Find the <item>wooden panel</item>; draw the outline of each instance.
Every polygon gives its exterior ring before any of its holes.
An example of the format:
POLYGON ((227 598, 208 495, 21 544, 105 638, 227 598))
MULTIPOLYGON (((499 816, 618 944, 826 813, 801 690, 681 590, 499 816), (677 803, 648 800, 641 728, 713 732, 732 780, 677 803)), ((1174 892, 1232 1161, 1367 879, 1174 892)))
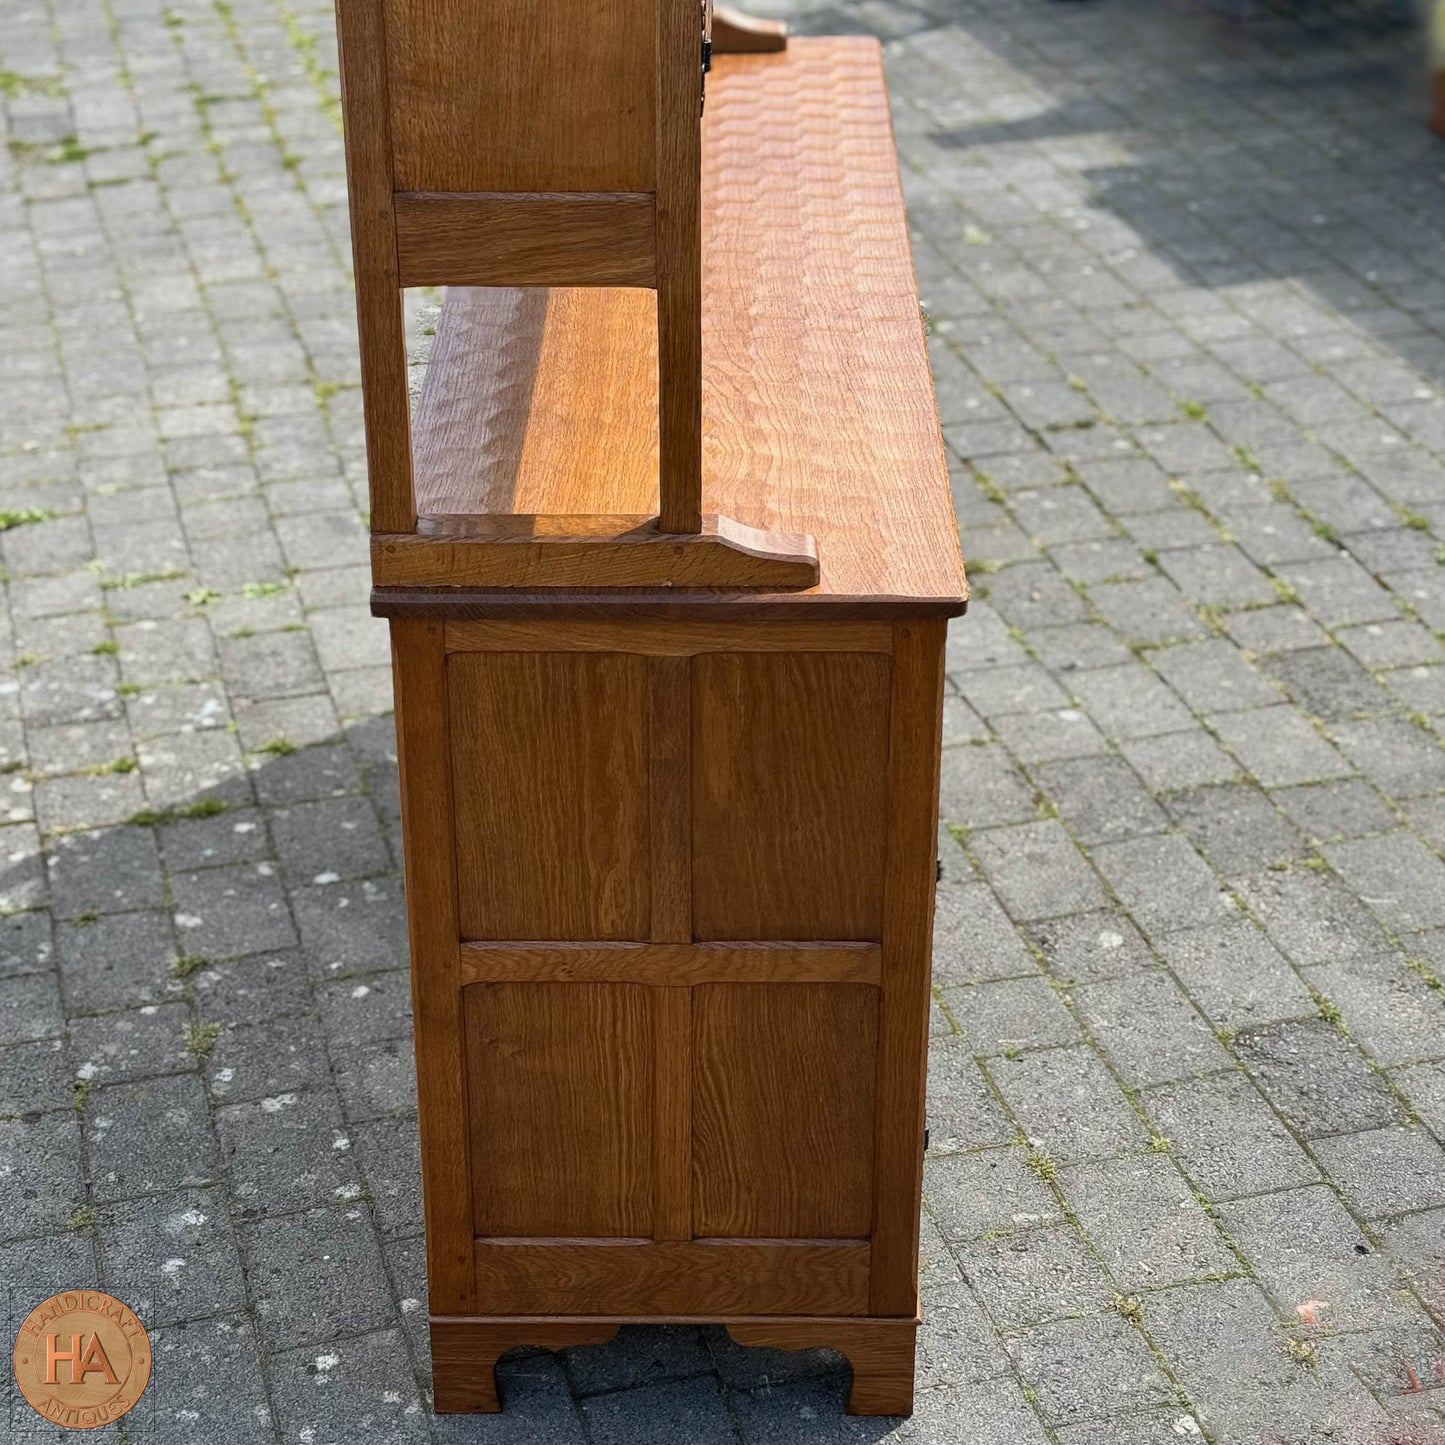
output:
POLYGON ((653 1234, 659 1240, 691 1240, 693 1233, 692 1154, 692 1068, 691 1064, 692 990, 686 987, 670 986, 655 989, 656 1035, 655 1204, 653 1234))
MULTIPOLYGON (((819 595, 815 589, 805 594, 670 588, 630 589, 625 592, 596 589, 500 589, 483 592, 460 592, 454 588, 418 586, 401 588, 372 588, 369 609, 375 617, 435 617, 455 621, 581 623, 626 621, 632 623, 676 622, 728 625, 744 621, 772 622, 781 615, 796 621, 843 623, 955 617, 964 614, 967 605, 961 597, 950 602, 902 598, 856 598, 819 595)), ((810 650, 828 650, 824 644, 810 650)))
POLYGON ((892 652, 892 626, 887 623, 852 623, 764 622, 759 624, 635 622, 586 619, 559 626, 542 621, 447 622, 446 644, 449 651, 623 651, 656 656, 688 656, 701 652, 786 651, 892 652))
POLYGON ((711 513, 703 519, 701 532, 688 535, 661 532, 655 518, 640 516, 527 514, 518 516, 420 516, 416 534, 373 535, 371 547, 372 575, 376 585, 409 585, 424 581, 471 587, 678 586, 787 588, 810 586, 819 574, 812 539, 783 533, 765 533, 711 513))
POLYGON ((701 654, 693 660, 693 873, 695 937, 707 939, 779 938, 878 939, 882 925, 889 660, 876 654, 751 654, 701 654))
POLYGON ((646 939, 649 931, 647 768, 644 752, 646 683, 643 659, 615 654, 475 654, 451 654, 448 665, 452 765, 457 809, 457 857, 461 934, 468 938, 587 939, 646 939))
POLYGON ((413 1005, 423 1189, 430 1296, 438 1310, 461 1311, 472 1309, 471 1208, 466 1129, 459 1083, 462 1072, 456 890, 442 624, 418 620, 393 622, 391 631, 404 845, 405 884, 413 1005))
POLYGON ((506 983, 468 986, 463 992, 474 1228, 477 1234, 523 1236, 650 1235, 653 1221, 653 1049, 656 1035, 651 991, 632 985, 594 984, 506 983))
POLYGON ((655 944, 689 945, 692 939, 690 762, 691 732, 689 718, 691 683, 691 660, 684 656, 661 656, 648 661, 648 752, 651 867, 651 939, 655 944))
POLYGON ((699 1235, 739 1237, 840 1237, 868 1235, 873 1220, 874 1076, 879 995, 874 988, 854 985, 707 985, 694 990, 694 1228, 699 1235))
POLYGON ((655 280, 655 208, 652 194, 461 194, 443 193, 399 193, 395 198, 396 241, 401 285, 652 287, 655 280))
POLYGON ((871 1289, 871 1312, 882 1315, 910 1314, 916 1311, 920 1192, 924 1151, 925 1085, 936 859, 945 624, 936 620, 897 625, 888 771, 888 855, 884 894, 884 982, 879 1030, 877 1075, 879 1084, 875 1154, 875 1268, 871 1289))
POLYGON ((344 108, 347 176, 355 279, 372 530, 382 532, 406 531, 414 525, 407 362, 392 205, 393 181, 382 0, 345 0, 337 6, 337 40, 344 108))
POLYGON ((867 943, 796 943, 762 942, 731 944, 549 944, 511 941, 461 944, 460 975, 463 983, 526 980, 629 982, 659 986, 710 983, 879 983, 881 976, 881 946, 867 943))
MULTIPOLYGON (((817 588, 790 600, 798 606, 817 596, 927 600, 953 608, 965 594, 954 520, 922 333, 877 42, 848 37, 795 39, 781 54, 723 56, 709 77, 703 151, 703 506, 752 525, 815 536, 823 571, 817 588)), ((460 289, 449 294, 432 370, 449 354, 447 377, 418 406, 418 491, 423 512, 654 512, 657 506, 656 353, 653 298, 637 291, 573 290, 543 300, 460 289), (447 349, 452 329, 491 340, 447 349)))
POLYGON ((654 0, 612 0, 582 12, 571 6, 522 0, 385 0, 397 190, 423 191, 650 191, 654 189, 654 0))
POLYGON ((698 1315, 814 1313, 852 1315, 866 1311, 869 1246, 863 1241, 736 1241, 728 1240, 579 1242, 565 1239, 547 1242, 476 1240, 477 1299, 488 1313, 698 1315))

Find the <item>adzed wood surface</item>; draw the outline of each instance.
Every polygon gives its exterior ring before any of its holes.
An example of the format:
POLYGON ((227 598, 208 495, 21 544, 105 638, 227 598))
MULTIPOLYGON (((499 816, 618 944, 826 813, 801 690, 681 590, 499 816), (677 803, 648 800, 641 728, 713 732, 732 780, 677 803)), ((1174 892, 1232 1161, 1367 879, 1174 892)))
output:
MULTIPOLYGON (((794 39, 782 53, 722 56, 710 74, 702 141, 703 506, 752 527, 814 537, 822 570, 817 586, 778 596, 780 603, 830 599, 906 599, 956 613, 966 595, 913 275, 878 45, 868 38, 794 39)), ((450 291, 415 419, 417 503, 419 513, 655 513, 658 503, 655 305, 647 292, 588 288, 528 292, 461 289, 450 291)))

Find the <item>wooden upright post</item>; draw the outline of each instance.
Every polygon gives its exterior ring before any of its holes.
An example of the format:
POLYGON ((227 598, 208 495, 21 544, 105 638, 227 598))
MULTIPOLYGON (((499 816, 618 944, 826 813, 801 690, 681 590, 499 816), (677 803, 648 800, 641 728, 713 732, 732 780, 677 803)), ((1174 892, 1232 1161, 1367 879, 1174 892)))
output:
POLYGON ((657 96, 656 267, 659 389, 659 531, 698 534, 702 527, 701 427, 701 240, 700 207, 702 78, 704 9, 699 0, 657 0, 657 96))

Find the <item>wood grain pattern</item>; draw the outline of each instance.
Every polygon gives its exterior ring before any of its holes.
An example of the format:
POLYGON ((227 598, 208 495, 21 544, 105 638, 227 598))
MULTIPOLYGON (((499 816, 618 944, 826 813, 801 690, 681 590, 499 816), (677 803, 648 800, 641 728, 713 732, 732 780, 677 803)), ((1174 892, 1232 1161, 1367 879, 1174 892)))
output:
POLYGON ((652 944, 544 943, 508 941, 461 944, 459 969, 462 983, 530 980, 624 982, 661 986, 687 986, 706 983, 880 983, 882 947, 867 943, 784 942, 652 944))
POLYGON ((872 1227, 876 1253, 870 1300, 871 1313, 884 1316, 916 1313, 920 1191, 924 1151, 925 1097, 937 835, 945 623, 922 621, 896 625, 888 768, 888 852, 884 894, 882 1007, 878 1037, 877 1072, 879 1095, 875 1149, 875 1216, 872 1227))
POLYGON ((654 189, 654 0, 615 0, 581 14, 570 6, 524 0, 385 0, 396 188, 411 191, 650 191, 654 189))
POLYGON ((788 27, 784 22, 750 16, 728 5, 713 5, 710 30, 714 55, 749 53, 769 53, 784 50, 788 44, 788 27))
MULTIPOLYGON (((654 1055, 656 1031, 651 991, 628 984, 501 983, 472 985, 463 991, 474 1230, 480 1235, 608 1237, 651 1234, 654 1216, 654 1055)), ((478 1294, 483 1309, 511 1309, 482 1291, 478 1294)))
POLYGON ((675 984, 654 989, 656 1046, 655 1201, 653 1236, 659 1240, 691 1240, 693 1236, 692 1143, 693 1134, 691 1037, 693 990, 675 984))
POLYGON ((415 534, 373 535, 371 546, 372 576, 377 585, 409 585, 423 580, 458 586, 614 586, 807 587, 818 578, 818 562, 812 539, 791 534, 763 532, 710 513, 694 535, 662 532, 656 520, 647 516, 535 515, 496 517, 420 516, 415 534))
POLYGON ((703 7, 695 0, 657 0, 657 125, 656 226, 657 350, 660 385, 658 405, 659 528, 666 533, 694 533, 702 528, 702 491, 701 168, 701 51, 703 7))
MULTIPOLYGON (((708 79, 703 182, 703 507, 765 529, 812 535, 818 545, 822 576, 794 602, 824 597, 911 600, 957 611, 965 593, 952 508, 922 334, 877 43, 853 37, 793 40, 782 54, 722 56, 708 79)), ((429 380, 417 409, 417 486, 421 512, 652 513, 657 506, 656 355, 652 298, 641 292, 586 289, 553 292, 541 303, 517 292, 450 292, 429 380), (478 339, 450 349, 449 332, 478 339)))
POLYGON ((510 1349, 525 1346, 559 1349, 581 1344, 605 1344, 614 1337, 622 1322, 565 1320, 510 1317, 500 1320, 431 1318, 430 1335, 434 1385, 434 1403, 437 1413, 497 1413, 501 1408, 495 1375, 495 1363, 510 1349))
POLYGON ((647 734, 649 793, 651 912, 651 939, 655 944, 688 945, 692 939, 690 730, 688 723, 691 694, 691 660, 686 656, 652 657, 647 664, 648 705, 647 734))
MULTIPOLYGON (((779 651, 784 652, 891 652, 893 631, 888 622, 826 623, 775 621, 749 624, 613 620, 609 617, 573 620, 565 627, 542 620, 513 621, 506 618, 487 622, 447 621, 446 630, 447 651, 620 651, 652 656, 688 657, 701 652, 779 651)), ((684 715, 690 699, 684 698, 677 712, 684 715)))
POLYGON ((693 887, 695 936, 702 939, 761 938, 879 939, 882 929, 884 836, 889 660, 879 654, 701 654, 693 659, 693 887))
POLYGON ((645 753, 646 665, 642 658, 611 654, 468 654, 452 654, 447 664, 452 766, 456 799, 460 933, 464 938, 644 939, 649 936, 648 774, 645 753))
POLYGON ((816 592, 778 594, 760 591, 658 588, 608 592, 596 589, 487 589, 460 591, 454 588, 420 587, 372 588, 369 609, 377 617, 433 617, 461 623, 502 621, 509 622, 647 624, 661 622, 726 626, 738 622, 776 622, 781 615, 791 622, 850 623, 960 616, 967 608, 962 598, 949 602, 894 598, 830 597, 816 592), (780 600, 788 601, 785 610, 777 607, 780 600))
POLYGON ((442 624, 415 620, 394 622, 391 628, 415 1046, 430 1298, 440 1311, 465 1312, 473 1309, 472 1228, 467 1129, 459 1082, 463 1068, 459 983, 453 802, 450 774, 442 624))
POLYGON ((781 1314, 811 1312, 842 1315, 861 1314, 866 1309, 869 1248, 866 1242, 729 1240, 576 1242, 477 1239, 476 1244, 477 1297, 488 1313, 584 1314, 781 1314))
POLYGON ((699 1235, 741 1237, 865 1237, 873 1223, 874 1076, 879 1000, 878 990, 859 985, 705 985, 694 990, 694 1229, 699 1235))
POLYGON ((347 178, 352 239, 372 527, 375 532, 409 531, 415 521, 406 348, 392 203, 393 181, 389 103, 385 62, 387 40, 381 0, 339 0, 336 9, 338 51, 344 106, 347 178))
POLYGON ((794 1320, 728 1322, 728 1331, 737 1344, 789 1350, 828 1347, 846 1354, 852 1367, 852 1380, 847 1403, 848 1414, 908 1416, 913 1411, 917 1319, 808 1319, 794 1320))
POLYGON ((397 261, 401 286, 576 286, 653 287, 655 279, 655 205, 651 193, 600 194, 516 193, 468 194, 403 192, 394 197, 397 261))

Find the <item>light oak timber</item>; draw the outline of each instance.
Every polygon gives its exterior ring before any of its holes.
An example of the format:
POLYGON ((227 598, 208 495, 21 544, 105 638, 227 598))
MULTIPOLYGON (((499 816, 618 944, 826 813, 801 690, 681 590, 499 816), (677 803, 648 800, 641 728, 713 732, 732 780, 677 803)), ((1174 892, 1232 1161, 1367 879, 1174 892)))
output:
POLYGON ((916 1312, 920 1196, 924 1152, 925 1106, 941 742, 945 623, 933 620, 896 624, 890 709, 887 794, 888 844, 883 883, 883 984, 878 1032, 876 1133, 873 1150, 875 1263, 870 1286, 870 1312, 883 1316, 916 1312))
MULTIPOLYGON (((797 38, 780 54, 724 55, 708 77, 702 160, 702 508, 767 531, 813 537, 820 569, 817 583, 791 593, 791 606, 826 598, 914 603, 944 612, 961 608, 965 590, 912 268, 878 45, 868 38, 797 38)), ((458 288, 449 292, 415 419, 417 508, 421 514, 652 514, 658 506, 657 351, 655 299, 644 291, 580 288, 527 292, 458 288)), ((453 577, 412 574, 389 585, 450 585, 453 577)))
POLYGON ((396 189, 404 191, 473 191, 643 192, 655 189, 655 0, 608 0, 581 13, 573 6, 525 0, 384 0, 396 189))
POLYGON ((655 986, 690 986, 711 983, 741 983, 878 984, 881 980, 882 948, 877 944, 808 942, 636 944, 558 943, 492 941, 461 944, 458 975, 464 984, 523 980, 634 983, 655 986))
POLYGON ((786 49, 788 44, 788 27, 784 22, 750 16, 729 5, 713 5, 711 13, 711 28, 712 51, 715 56, 743 53, 770 53, 786 49))
POLYGON ((336 9, 338 50, 342 90, 351 98, 343 113, 358 322, 372 529, 378 532, 410 532, 415 522, 406 345, 392 204, 393 182, 390 105, 386 61, 387 40, 381 0, 341 0, 336 9))
POLYGON ((659 387, 657 418, 658 448, 659 530, 670 533, 696 533, 703 527, 701 256, 700 194, 702 161, 700 116, 702 93, 700 8, 686 0, 657 0, 656 294, 656 322, 659 387))
POLYGON ((847 1403, 848 1414, 910 1416, 914 1405, 915 1341, 918 1319, 908 1319, 819 1319, 725 1322, 729 1335, 740 1345, 792 1350, 825 1347, 834 1348, 849 1358, 853 1375, 847 1403))
POLYGON ((474 1274, 469 1243, 472 1230, 468 1122, 458 1083, 463 1076, 460 972, 456 952, 458 922, 445 668, 441 623, 407 619, 392 624, 392 646, 410 956, 429 1292, 439 1311, 473 1311, 474 1274))
POLYGON ((513 621, 506 617, 492 622, 446 622, 446 646, 449 652, 488 651, 620 651, 650 656, 691 656, 703 652, 861 652, 892 653, 893 629, 887 622, 835 623, 818 624, 787 621, 743 624, 654 621, 614 621, 610 617, 573 620, 565 629, 544 620, 513 621))
POLYGON ((399 193, 393 198, 399 275, 401 286, 570 286, 651 287, 655 284, 655 206, 652 194, 399 193))
POLYGON ((726 1315, 816 1312, 837 1315, 864 1314, 868 1304, 869 1242, 856 1240, 569 1240, 478 1238, 475 1242, 476 1299, 485 1313, 597 1314, 698 1313, 726 1315))
POLYGON ((810 538, 749 528, 724 516, 709 514, 696 535, 665 532, 648 516, 420 516, 415 534, 372 535, 372 578, 379 587, 441 581, 456 586, 615 586, 808 587, 818 578, 818 561, 810 538))

